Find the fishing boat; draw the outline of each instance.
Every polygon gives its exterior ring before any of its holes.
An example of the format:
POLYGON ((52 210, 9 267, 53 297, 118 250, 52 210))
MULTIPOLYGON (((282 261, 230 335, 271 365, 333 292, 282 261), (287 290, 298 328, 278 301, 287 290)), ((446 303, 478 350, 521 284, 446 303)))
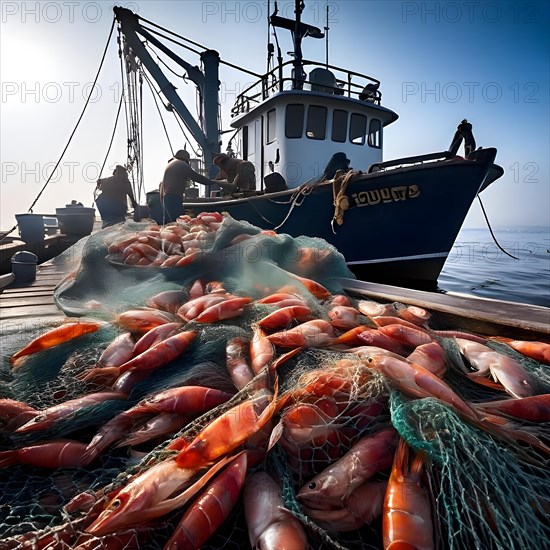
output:
MULTIPOLYGON (((294 49, 291 60, 285 62, 279 48, 274 62, 275 45, 268 45, 270 71, 260 75, 246 69, 240 69, 258 79, 237 96, 231 115, 232 136, 228 144, 228 154, 252 163, 255 169, 256 187, 255 191, 234 189, 229 194, 212 185, 199 194, 194 187, 187 190, 184 207, 192 216, 204 211, 228 212, 235 219, 247 221, 257 226, 290 234, 322 238, 337 247, 356 276, 362 279, 427 288, 434 286, 470 207, 477 194, 503 175, 503 169, 495 163, 496 148, 477 148, 471 126, 466 119, 460 123, 448 149, 410 157, 383 161, 384 129, 398 119, 398 114, 383 105, 379 79, 341 67, 303 59, 301 44, 304 38, 324 38, 320 29, 301 21, 303 2, 296 1, 295 20, 279 17, 276 6, 269 22, 272 27, 289 30, 292 34, 294 49), (464 156, 457 155, 463 141, 464 156)), ((224 129, 219 120, 219 65, 224 62, 216 51, 204 48, 200 53, 202 69, 192 65, 168 48, 161 37, 177 44, 186 39, 145 19, 125 8, 115 6, 114 11, 124 43, 123 50, 127 73, 146 72, 155 82, 173 112, 178 115, 202 150, 204 173, 213 178, 218 170, 211 160, 220 152, 224 129), (200 123, 190 112, 150 52, 157 56, 159 51, 186 71, 187 78, 196 84, 200 101, 200 123)))

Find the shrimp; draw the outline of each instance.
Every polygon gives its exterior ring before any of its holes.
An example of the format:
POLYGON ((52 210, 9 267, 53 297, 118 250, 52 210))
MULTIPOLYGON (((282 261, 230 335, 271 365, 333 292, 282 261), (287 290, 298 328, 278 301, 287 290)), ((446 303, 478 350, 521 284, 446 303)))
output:
POLYGON ((290 306, 306 306, 306 303, 298 294, 282 293, 279 292, 268 296, 256 301, 256 303, 276 306, 280 308, 290 306))
POLYGON ((254 548, 260 548, 264 550, 279 550, 283 549, 302 550, 307 549, 307 536, 300 522, 284 508, 281 488, 267 472, 256 472, 246 480, 244 492, 244 504, 246 524, 248 528, 250 544, 254 548))
POLYGON ((393 460, 397 439, 397 433, 394 428, 390 428, 362 438, 340 459, 311 480, 301 488, 297 495, 297 499, 308 507, 325 509, 330 506, 341 506, 354 490, 379 471, 383 471, 391 466, 393 460))
POLYGON ((442 347, 437 342, 433 341, 419 346, 407 357, 408 360, 425 368, 440 378, 443 378, 446 371, 446 364, 445 353, 442 347))
POLYGON ((180 307, 177 312, 177 315, 187 322, 193 320, 207 308, 225 301, 230 295, 226 293, 216 293, 212 294, 203 294, 187 302, 180 307))
POLYGON ((478 372, 467 375, 475 380, 486 375, 491 374, 496 381, 500 382, 507 393, 517 398, 526 397, 533 395, 533 391, 529 374, 526 371, 523 366, 506 355, 497 352, 482 344, 459 338, 455 340, 461 352, 472 366, 477 369, 478 372))
POLYGON ((550 394, 539 395, 522 398, 493 401, 476 404, 475 407, 484 411, 501 414, 502 413, 518 418, 535 422, 550 422, 550 394))
POLYGON ((142 525, 147 522, 162 516, 182 506, 220 470, 228 463, 227 459, 220 461, 193 483, 193 481, 199 470, 180 468, 172 457, 160 462, 131 478, 127 485, 114 493, 99 516, 84 530, 96 536, 101 536, 118 531, 134 525, 142 525))
POLYGON ((174 414, 182 417, 203 413, 228 400, 232 396, 220 390, 199 386, 184 386, 169 389, 145 398, 133 407, 122 412, 104 424, 93 438, 86 449, 86 453, 91 459, 102 453, 110 446, 124 437, 136 424, 140 423, 150 415, 167 414, 174 414))
POLYGON ((210 537, 222 524, 235 506, 243 488, 247 469, 247 454, 243 452, 236 456, 232 462, 208 485, 201 497, 191 504, 177 526, 169 540, 164 547, 164 550, 199 550, 210 537))
POLYGON ((320 526, 325 529, 340 532, 347 532, 356 530, 362 527, 365 523, 370 523, 382 515, 383 505, 384 498, 387 486, 387 481, 366 481, 352 492, 345 502, 344 507, 334 510, 320 510, 303 506, 304 512, 320 526))
POLYGON ((6 431, 9 432, 24 424, 34 417, 41 413, 37 410, 23 402, 7 398, 5 399, 0 399, 0 420, 5 426, 6 431))
POLYGON ((411 327, 400 324, 391 324, 378 328, 379 332, 410 346, 417 347, 430 342, 433 340, 429 334, 424 330, 417 327, 411 327))
POLYGON ((116 337, 105 349, 102 353, 98 361, 98 366, 105 367, 117 367, 129 360, 134 356, 134 350, 135 342, 129 332, 126 332, 116 337))
POLYGON ((140 354, 150 348, 166 339, 174 334, 177 329, 181 326, 179 322, 174 322, 170 323, 167 323, 153 328, 146 332, 134 345, 132 356, 128 358, 128 360, 135 356, 140 354))
POLYGON ((150 371, 168 363, 183 353, 195 339, 197 334, 196 331, 188 331, 176 334, 157 344, 118 367, 106 368, 94 368, 87 372, 82 378, 85 381, 95 380, 99 378, 107 383, 112 383, 112 380, 129 371, 150 371))
POLYGON ((429 371, 417 364, 408 362, 393 355, 375 353, 365 359, 365 364, 371 369, 378 371, 391 381, 398 389, 407 395, 415 397, 436 397, 452 407, 464 417, 475 423, 479 421, 478 416, 469 405, 465 402, 443 381, 429 371))
POLYGON ((381 316, 390 316, 395 317, 397 314, 397 310, 393 304, 381 304, 377 302, 369 300, 360 300, 357 305, 357 307, 361 313, 371 318, 381 316))
POLYGON ((259 327, 265 330, 272 330, 284 328, 290 325, 294 320, 299 321, 304 321, 310 319, 312 313, 310 307, 299 305, 295 306, 291 305, 292 306, 283 307, 275 311, 263 318, 257 323, 259 327))
POLYGON ((261 389, 251 398, 229 409, 219 416, 204 428, 187 447, 178 454, 176 461, 180 468, 196 468, 232 451, 247 440, 250 436, 261 430, 272 417, 275 409, 278 387, 277 379, 273 392, 266 388, 261 389))
POLYGON ((188 292, 184 290, 168 290, 155 295, 150 298, 145 302, 147 306, 169 312, 169 313, 176 314, 178 310, 189 298, 188 292))
POLYGON ((422 471, 424 467, 424 455, 419 453, 414 456, 409 465, 409 447, 402 438, 398 445, 383 505, 383 540, 384 548, 388 550, 400 548, 414 548, 418 550, 431 550, 435 547, 433 529, 431 501, 428 493, 421 483, 422 471))
POLYGON ((258 374, 261 370, 264 367, 273 360, 275 351, 272 343, 267 337, 266 333, 258 325, 254 330, 254 336, 250 344, 251 367, 254 374, 258 374))
POLYGON ((226 345, 226 365, 232 381, 237 389, 240 390, 246 386, 254 377, 254 373, 248 363, 248 359, 250 343, 246 338, 240 337, 236 337, 229 340, 226 345))
POLYGON ((311 404, 299 403, 286 409, 282 415, 281 421, 283 427, 281 436, 286 443, 285 447, 299 448, 303 448, 312 446, 322 446, 333 433, 338 431, 342 426, 335 422, 335 416, 339 410, 331 411, 332 415, 325 412, 315 405, 311 404))
POLYGON ((157 326, 168 323, 173 322, 174 318, 171 314, 155 309, 133 309, 119 314, 115 319, 115 323, 130 331, 135 332, 144 333, 157 326))
POLYGON ((252 298, 246 297, 233 297, 224 300, 220 303, 211 306, 203 310, 195 319, 196 322, 203 323, 211 323, 239 316, 243 311, 244 306, 252 302, 252 298))
POLYGON ((41 411, 26 423, 16 429, 14 433, 27 433, 46 429, 53 425, 57 420, 67 417, 82 408, 101 404, 107 400, 118 399, 126 399, 127 395, 120 392, 110 391, 106 392, 101 392, 85 395, 78 398, 63 402, 48 408, 41 411))
POLYGON ((424 326, 430 319, 431 315, 428 311, 423 308, 415 306, 406 306, 408 307, 401 308, 396 312, 399 318, 406 320, 418 326, 424 326))
POLYGON ((86 444, 72 440, 64 439, 60 439, 29 445, 22 448, 0 452, 0 468, 9 466, 15 464, 24 464, 34 466, 54 469, 59 468, 78 468, 86 465, 83 455, 86 448, 86 444))
POLYGON ((305 278, 289 272, 287 272, 290 276, 298 281, 312 294, 319 299, 324 300, 330 297, 331 293, 322 285, 311 279, 305 278))
POLYGON ((30 355, 56 346, 74 339, 83 335, 95 332, 103 326, 103 323, 97 322, 70 322, 50 330, 33 340, 26 346, 14 354, 10 359, 14 369, 17 368, 15 362, 22 357, 30 355))
POLYGON ((378 329, 373 329, 366 327, 363 331, 358 334, 358 339, 361 344, 383 348, 391 352, 401 355, 405 355, 406 353, 404 343, 400 340, 391 335, 385 333, 378 329))
POLYGON ((352 306, 352 303, 348 296, 341 294, 337 294, 339 295, 334 295, 330 302, 330 305, 335 306, 352 306))
POLYGON ((356 309, 349 306, 335 305, 328 311, 328 315, 331 320, 331 323, 334 327, 342 329, 351 329, 360 325, 360 321, 359 316, 362 314, 356 309))
POLYGON ((130 433, 116 444, 115 447, 134 446, 159 438, 161 436, 171 435, 177 432, 188 423, 188 419, 178 414, 165 413, 161 413, 146 422, 136 430, 130 433))
POLYGON ((534 341, 527 341, 515 340, 503 337, 494 337, 493 340, 505 343, 516 351, 539 362, 550 365, 550 344, 544 342, 534 341))
POLYGON ((317 347, 330 344, 335 340, 333 326, 325 320, 311 320, 289 330, 277 332, 266 337, 272 344, 282 347, 317 347))

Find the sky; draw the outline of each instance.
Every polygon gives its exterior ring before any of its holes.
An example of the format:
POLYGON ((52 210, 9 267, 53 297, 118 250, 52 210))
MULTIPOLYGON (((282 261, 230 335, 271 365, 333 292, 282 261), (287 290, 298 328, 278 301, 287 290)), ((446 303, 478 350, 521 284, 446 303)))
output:
MULTIPOLYGON (((384 130, 384 160, 447 149, 459 122, 466 117, 472 124, 478 146, 498 148, 497 161, 505 170, 505 175, 481 195, 492 226, 536 225, 550 227, 549 113, 550 47, 550 3, 545 1, 405 1, 326 0, 306 2, 302 21, 324 28, 327 5, 329 17, 329 62, 380 79, 383 105, 399 113, 399 120, 384 130)), ((15 224, 15 214, 26 212, 46 181, 72 133, 93 82, 109 34, 115 1, 6 1, 1 1, 0 68, 1 95, 0 110, 0 228, 9 228, 15 224)), ((266 68, 268 1, 162 1, 140 0, 119 3, 145 18, 220 52, 223 59, 262 74, 266 68)), ((109 44, 106 59, 87 110, 60 165, 34 209, 35 213, 51 213, 73 199, 91 207, 96 182, 111 139, 121 88, 120 69, 115 32, 109 44)), ((144 191, 157 188, 171 152, 149 90, 144 86, 144 191)), ((251 77, 221 66, 221 106, 224 128, 229 129, 229 112, 237 94, 251 82, 251 77)), ((126 129, 122 118, 102 177, 109 176, 115 164, 126 162, 126 129)), ((167 72, 191 111, 195 105, 195 85, 167 72)), ((303 44, 304 58, 325 60, 325 40, 306 39, 303 44)), ((464 227, 485 227, 480 207, 475 201, 465 221, 464 227)), ((174 120, 166 118, 168 131, 176 150, 186 143, 174 120)), ((279 15, 293 17, 294 0, 279 1, 279 15)), ((279 28, 278 35, 283 53, 291 50, 290 33, 279 28)), ((174 48, 192 66, 200 63, 194 53, 174 48)))

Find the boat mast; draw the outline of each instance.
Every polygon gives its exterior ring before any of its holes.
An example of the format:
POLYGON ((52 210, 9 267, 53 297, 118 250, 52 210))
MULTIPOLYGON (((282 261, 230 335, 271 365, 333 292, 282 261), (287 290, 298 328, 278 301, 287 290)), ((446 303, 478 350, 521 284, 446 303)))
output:
POLYGON ((326 7, 326 26, 324 27, 325 33, 325 49, 326 59, 325 63, 328 71, 329 61, 329 7, 327 2, 326 7))
POLYGON ((115 6, 113 9, 125 39, 135 56, 140 59, 142 63, 159 86, 161 92, 181 118, 203 151, 205 164, 209 174, 217 171, 212 163, 212 157, 220 151, 220 132, 218 124, 218 96, 219 84, 218 77, 219 55, 215 50, 207 50, 201 53, 201 57, 205 70, 204 74, 199 68, 186 62, 168 48, 140 24, 138 16, 128 9, 115 6), (188 76, 197 86, 200 92, 204 116, 204 132, 177 93, 174 85, 168 80, 141 41, 138 34, 157 47, 178 64, 186 70, 188 76))
POLYGON ((303 0, 295 0, 295 26, 293 34, 294 46, 294 63, 293 88, 299 90, 303 88, 303 83, 305 76, 302 65, 303 57, 301 47, 302 34, 301 21, 301 16, 304 6, 303 0))

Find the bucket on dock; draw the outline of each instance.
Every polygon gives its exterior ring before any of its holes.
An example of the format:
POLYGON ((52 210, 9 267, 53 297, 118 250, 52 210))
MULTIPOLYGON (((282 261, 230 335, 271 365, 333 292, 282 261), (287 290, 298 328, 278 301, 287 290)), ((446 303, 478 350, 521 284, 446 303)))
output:
POLYGON ((38 257, 34 253, 27 251, 21 251, 14 254, 11 259, 12 267, 12 273, 14 274, 16 283, 25 282, 31 282, 35 280, 36 276, 38 257))
POLYGON ((56 215, 58 222, 60 231, 67 235, 85 236, 91 234, 93 228, 95 216, 95 208, 71 205, 71 206, 63 208, 56 208, 56 215))
POLYGON ((44 226, 43 215, 30 213, 23 214, 16 214, 16 218, 21 239, 27 243, 36 243, 44 240, 44 226))

